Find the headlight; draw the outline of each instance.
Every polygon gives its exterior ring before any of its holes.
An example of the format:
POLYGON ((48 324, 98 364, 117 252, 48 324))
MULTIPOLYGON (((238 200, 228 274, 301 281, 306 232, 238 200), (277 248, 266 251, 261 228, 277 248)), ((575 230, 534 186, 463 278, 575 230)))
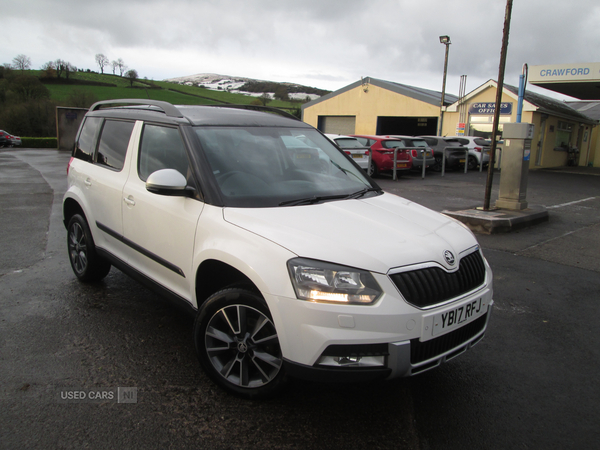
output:
POLYGON ((293 285, 297 296, 300 299, 317 302, 356 304, 372 304, 381 296, 382 290, 374 278, 369 272, 353 268, 336 265, 319 261, 298 258, 288 261, 288 267, 293 285))

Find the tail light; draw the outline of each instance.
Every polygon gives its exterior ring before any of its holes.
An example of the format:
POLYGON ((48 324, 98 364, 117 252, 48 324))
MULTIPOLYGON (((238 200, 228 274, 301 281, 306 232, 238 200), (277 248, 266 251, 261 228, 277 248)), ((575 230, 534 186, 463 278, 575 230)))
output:
POLYGON ((411 151, 413 157, 417 157, 418 155, 418 154, 417 150, 414 149, 412 150, 411 151))
POLYGON ((346 154, 351 155, 351 152, 349 151, 345 151, 346 154))
POLYGON ((482 149, 481 147, 476 147, 473 149, 477 152, 481 153, 482 149))
POLYGON ((74 158, 72 157, 71 157, 68 163, 67 168, 67 175, 69 174, 70 166, 74 158))

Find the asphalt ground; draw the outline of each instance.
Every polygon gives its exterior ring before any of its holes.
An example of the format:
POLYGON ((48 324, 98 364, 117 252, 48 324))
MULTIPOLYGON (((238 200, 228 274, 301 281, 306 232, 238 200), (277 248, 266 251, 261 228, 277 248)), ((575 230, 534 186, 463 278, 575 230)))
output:
MULTIPOLYGON (((237 399, 216 388, 202 372, 195 357, 191 335, 192 320, 114 268, 102 284, 81 284, 73 276, 66 253, 66 232, 61 221, 61 200, 66 187, 65 170, 69 155, 60 152, 22 149, 0 152, 0 449, 90 448, 317 449, 330 448, 359 449, 567 449, 596 448, 600 437, 598 303, 600 299, 600 174, 596 168, 570 168, 530 172, 527 200, 548 209, 550 221, 510 234, 477 236, 494 273, 495 305, 486 337, 473 349, 441 367, 411 378, 370 384, 323 384, 295 381, 280 398, 260 403, 237 399), (137 396, 134 403, 117 403, 113 397, 99 401, 63 399, 64 394, 80 392, 115 393, 118 387, 135 388, 137 396)), ((408 174, 395 181, 386 176, 376 181, 385 189, 438 211, 472 208, 483 204, 486 174, 473 171, 441 174, 408 174)), ((492 200, 496 197, 500 174, 495 173, 492 200)))

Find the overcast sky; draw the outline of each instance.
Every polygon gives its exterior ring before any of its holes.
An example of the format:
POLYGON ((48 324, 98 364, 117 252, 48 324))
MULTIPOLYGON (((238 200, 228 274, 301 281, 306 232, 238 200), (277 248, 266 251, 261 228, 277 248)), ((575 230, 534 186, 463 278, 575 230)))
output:
MULTIPOLYGON (((20 53, 29 56, 35 70, 50 60, 63 59, 80 68, 96 70, 95 55, 101 52, 112 61, 121 58, 142 77, 158 80, 200 73, 214 73, 276 81, 286 81, 335 91, 366 76, 441 91, 445 46, 439 43, 439 35, 451 36, 447 86, 447 92, 458 95, 460 75, 467 75, 467 93, 491 78, 497 80, 506 0, 158 0, 22 0, 3 3, 1 10, 0 64, 9 63, 20 53)), ((505 81, 516 86, 523 63, 531 65, 571 63, 600 62, 600 2, 596 0, 514 0, 505 81)), ((551 93, 537 87, 536 92, 551 93)))

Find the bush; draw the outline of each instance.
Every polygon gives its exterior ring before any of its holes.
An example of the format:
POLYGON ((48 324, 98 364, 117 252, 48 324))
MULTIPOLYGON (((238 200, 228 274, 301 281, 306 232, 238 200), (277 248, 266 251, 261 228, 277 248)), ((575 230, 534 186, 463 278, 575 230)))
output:
POLYGON ((39 138, 25 137, 21 138, 22 143, 21 148, 48 148, 57 149, 58 147, 57 138, 53 137, 39 138))
POLYGON ((49 136, 56 137, 56 103, 49 100, 38 100, 24 103, 9 105, 4 105, 0 112, 0 128, 18 136, 42 137, 49 136))

